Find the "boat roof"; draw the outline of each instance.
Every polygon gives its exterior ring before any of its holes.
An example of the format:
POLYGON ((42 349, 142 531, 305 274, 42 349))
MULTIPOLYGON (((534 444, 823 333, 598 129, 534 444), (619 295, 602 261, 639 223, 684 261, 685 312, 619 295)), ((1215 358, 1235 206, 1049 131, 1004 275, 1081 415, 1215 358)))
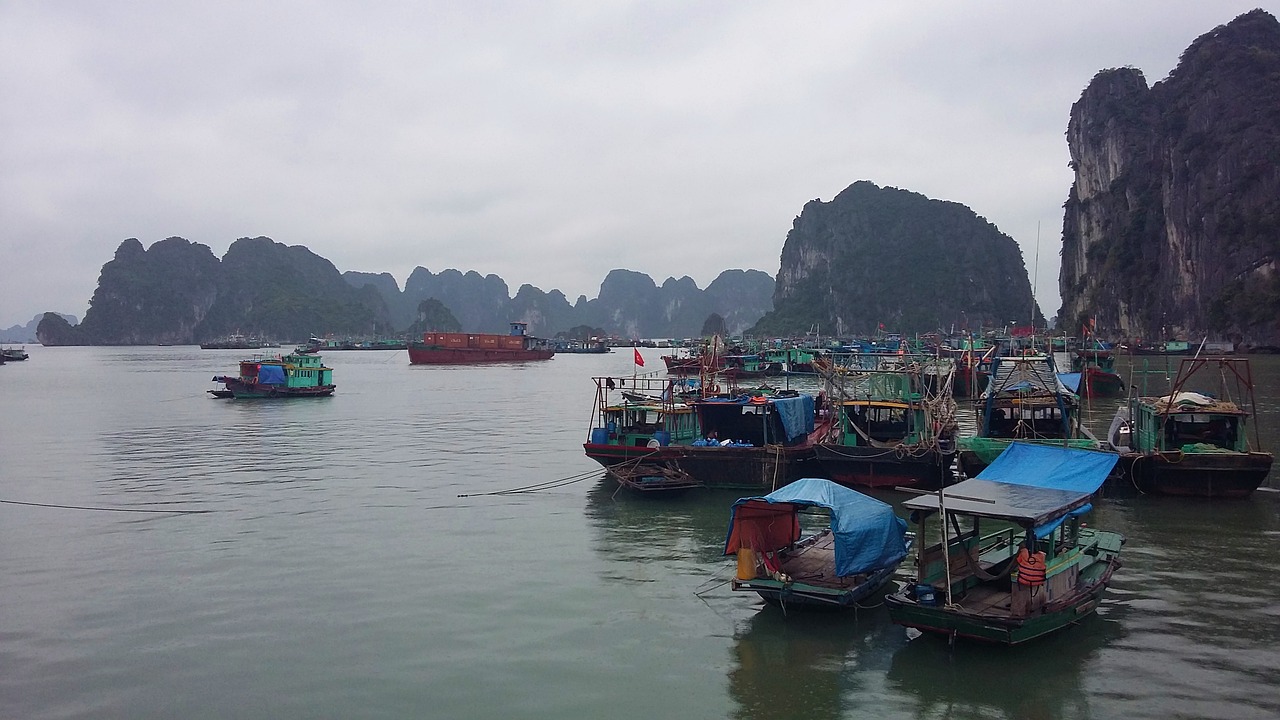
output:
POLYGON ((1174 396, 1150 397, 1140 397, 1138 402, 1160 413, 1179 414, 1211 414, 1248 415, 1248 413, 1232 402, 1218 399, 1211 396, 1195 392, 1185 391, 1178 393, 1174 396))
MULTIPOLYGON (((1039 526, 1089 504, 1091 496, 1099 489, 1118 460, 1118 454, 1051 445, 1013 442, 976 477, 943 489, 942 505, 949 512, 1006 520, 1024 526, 1039 526)), ((938 494, 932 493, 907 500, 904 504, 907 509, 929 512, 937 511, 939 506, 938 494)))
POLYGON ((906 555, 906 523, 895 515, 892 507, 884 502, 824 479, 806 478, 794 482, 767 495, 738 499, 733 506, 724 554, 735 554, 740 547, 750 547, 759 550, 771 550, 786 546, 800 538, 800 527, 796 515, 803 507, 821 507, 829 510, 834 538, 836 572, 838 576, 848 576, 876 570, 898 564, 906 555), (778 522, 779 515, 790 516, 790 522, 778 522))

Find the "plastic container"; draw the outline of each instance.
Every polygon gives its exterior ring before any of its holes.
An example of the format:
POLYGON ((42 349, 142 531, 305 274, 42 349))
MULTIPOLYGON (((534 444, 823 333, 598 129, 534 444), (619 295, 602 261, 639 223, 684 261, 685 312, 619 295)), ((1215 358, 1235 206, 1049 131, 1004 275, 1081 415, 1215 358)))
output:
POLYGON ((591 444, 608 444, 610 434, 608 429, 598 427, 591 430, 590 440, 591 444))
POLYGON ((922 606, 936 606, 937 602, 937 597, 935 588, 931 585, 926 584, 916 585, 915 593, 918 604, 922 606))
POLYGON ((671 439, 670 431, 660 430, 654 432, 653 438, 658 441, 661 446, 666 446, 670 445, 671 439))
POLYGON ((754 580, 757 576, 757 564, 756 553, 752 548, 740 547, 737 552, 737 570, 736 577, 740 580, 754 580))

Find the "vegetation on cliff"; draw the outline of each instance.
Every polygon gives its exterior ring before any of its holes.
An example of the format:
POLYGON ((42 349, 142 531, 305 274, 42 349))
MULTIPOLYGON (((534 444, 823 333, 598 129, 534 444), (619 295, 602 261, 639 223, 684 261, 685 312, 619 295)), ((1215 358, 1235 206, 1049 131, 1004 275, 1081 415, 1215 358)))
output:
POLYGON ((1280 250, 1280 25, 1272 15, 1256 9, 1194 40, 1168 78, 1148 88, 1142 73, 1132 67, 1098 72, 1072 109, 1067 136, 1076 177, 1065 206, 1062 267, 1059 284, 1064 303, 1059 315, 1072 328, 1093 317, 1100 333, 1132 337, 1229 337, 1246 343, 1275 344, 1280 338, 1280 275, 1276 260, 1280 250))
POLYGON ((900 332, 925 332, 939 329, 972 328, 1018 322, 1043 324, 1043 318, 1034 303, 1025 265, 1016 242, 962 204, 929 199, 923 195, 862 181, 848 187, 829 202, 809 201, 786 237, 774 299, 774 310, 761 319, 752 334, 779 335, 816 331, 826 334, 874 332, 881 327, 900 332))

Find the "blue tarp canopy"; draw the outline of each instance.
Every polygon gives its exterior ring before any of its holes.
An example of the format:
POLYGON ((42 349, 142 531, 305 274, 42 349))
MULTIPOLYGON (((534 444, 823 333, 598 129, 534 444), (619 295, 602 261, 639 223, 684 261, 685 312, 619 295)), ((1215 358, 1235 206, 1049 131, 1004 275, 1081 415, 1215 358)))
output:
POLYGON ((262 384, 277 385, 282 385, 286 383, 285 372, 283 366, 272 364, 263 364, 259 366, 258 377, 258 383, 262 384))
MULTIPOLYGON (((1028 527, 1041 528, 1088 504, 1093 494, 1099 489, 1118 460, 1118 454, 1051 445, 1013 442, 977 477, 951 486, 943 490, 943 504, 948 512, 1003 519, 1028 527)), ((939 500, 935 493, 906 500, 903 507, 926 512, 938 511, 939 500)))
POLYGON ((1074 393, 1078 393, 1082 375, 1082 373, 1058 373, 1057 375, 1060 382, 1068 389, 1074 393))
POLYGON ((814 431, 815 402, 814 396, 803 394, 796 397, 786 398, 771 398, 771 403, 776 407, 788 441, 793 441, 814 431))
POLYGON ((873 571, 898 564, 906 555, 906 522, 895 515, 891 505, 823 479, 808 478, 799 480, 765 496, 742 498, 734 504, 725 545, 725 554, 735 554, 741 546, 764 552, 775 551, 800 539, 799 510, 804 507, 821 507, 830 510, 832 532, 835 538, 835 568, 837 576, 849 576, 873 571))
POLYGON ((1013 442, 986 468, 978 474, 977 479, 988 480, 1002 483, 1072 491, 1092 494, 1100 488, 1119 458, 1118 454, 1051 445, 1013 442))

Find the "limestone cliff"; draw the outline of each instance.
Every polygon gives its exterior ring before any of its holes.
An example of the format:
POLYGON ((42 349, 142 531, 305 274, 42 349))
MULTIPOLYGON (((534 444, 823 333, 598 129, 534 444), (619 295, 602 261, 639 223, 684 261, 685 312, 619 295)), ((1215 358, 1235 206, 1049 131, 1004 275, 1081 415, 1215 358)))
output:
POLYGON ((1128 337, 1229 337, 1250 344, 1275 344, 1280 338, 1280 280, 1275 259, 1280 246, 1280 22, 1258 9, 1195 39, 1169 77, 1149 88, 1141 72, 1130 67, 1099 72, 1072 107, 1066 135, 1076 177, 1065 205, 1060 286, 1063 304, 1058 316, 1065 327, 1074 330, 1093 317, 1099 334, 1128 337))
POLYGON ((862 181, 850 186, 827 203, 816 200, 807 203, 785 240, 774 297, 774 310, 757 323, 754 334, 792 334, 816 329, 823 334, 870 333, 882 326, 891 331, 911 332, 1004 326, 1011 321, 1044 323, 1034 301, 1025 265, 1016 242, 962 204, 931 199, 916 193, 862 181))

